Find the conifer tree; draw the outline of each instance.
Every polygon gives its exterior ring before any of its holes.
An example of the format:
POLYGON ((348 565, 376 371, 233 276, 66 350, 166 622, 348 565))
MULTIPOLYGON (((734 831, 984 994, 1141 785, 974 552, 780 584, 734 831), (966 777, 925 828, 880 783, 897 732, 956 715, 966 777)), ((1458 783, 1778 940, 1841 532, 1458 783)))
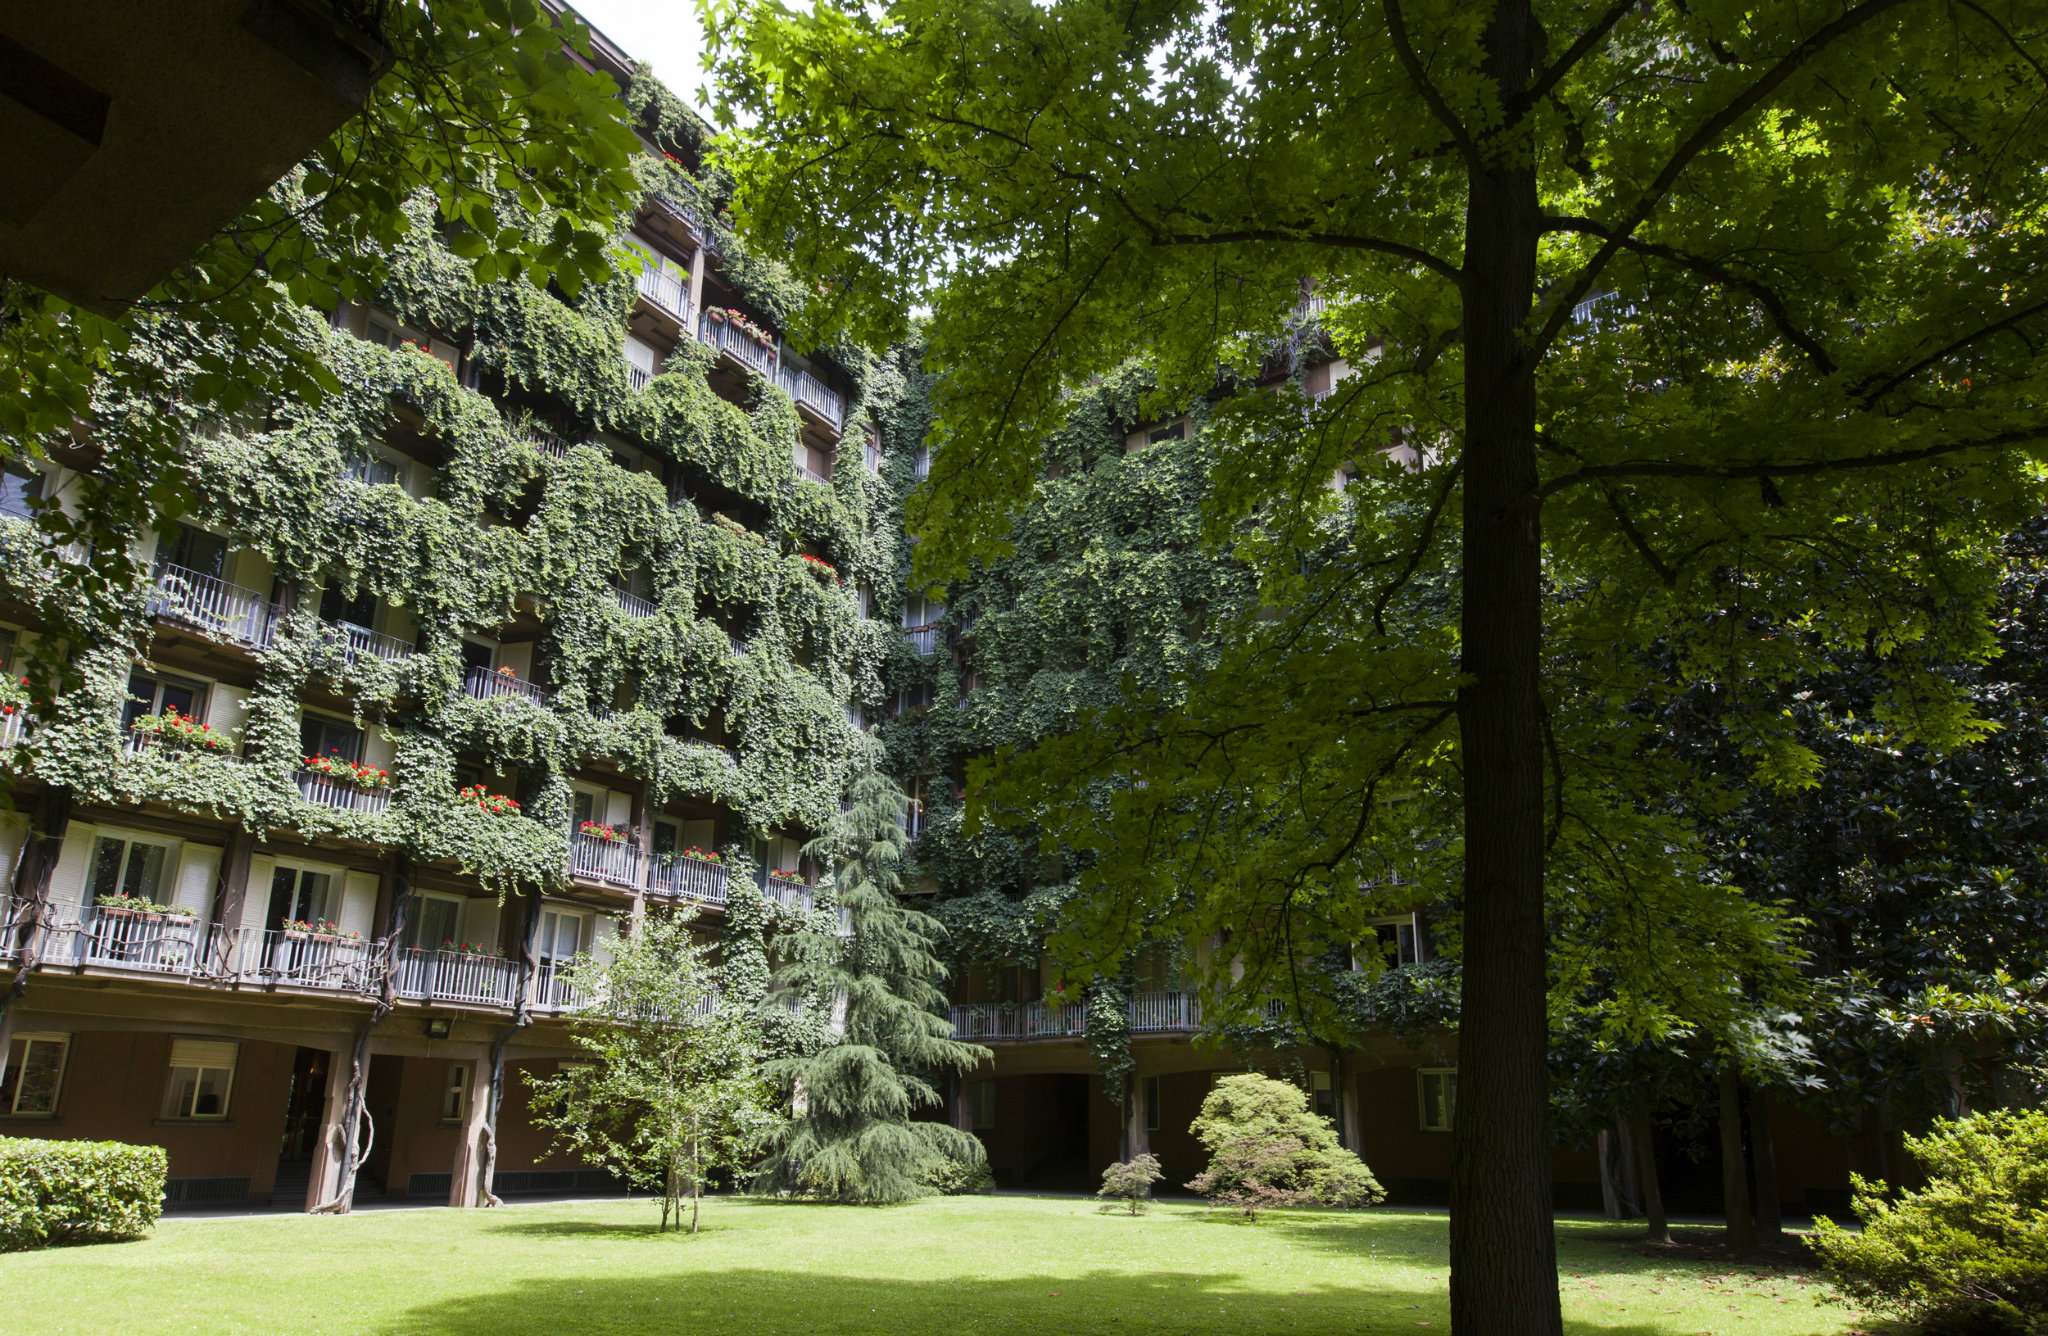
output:
POLYGON ((781 995, 831 999, 841 1013, 836 1040, 817 1053, 770 1064, 770 1075, 793 1092, 796 1116, 779 1131, 755 1181, 761 1187, 842 1202, 886 1203, 926 1196, 930 1179, 955 1159, 980 1164, 985 1155, 974 1136, 944 1123, 918 1120, 913 1115, 942 1103, 932 1078, 943 1070, 966 1071, 988 1057, 988 1049, 952 1040, 941 987, 946 971, 934 948, 944 930, 934 918, 900 904, 901 862, 908 841, 900 822, 905 796, 885 775, 871 771, 854 780, 847 809, 805 852, 833 866, 838 897, 852 928, 850 938, 818 929, 797 933, 787 942, 788 960, 775 974, 774 988, 781 995))

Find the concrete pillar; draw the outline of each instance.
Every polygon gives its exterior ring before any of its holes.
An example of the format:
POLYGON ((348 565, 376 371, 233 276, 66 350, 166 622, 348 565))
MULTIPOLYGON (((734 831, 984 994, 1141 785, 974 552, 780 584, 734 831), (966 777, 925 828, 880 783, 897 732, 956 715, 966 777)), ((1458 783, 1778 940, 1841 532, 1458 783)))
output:
POLYGON ((328 1051, 328 1065, 319 1135, 313 1153, 304 1210, 310 1211, 331 1198, 339 1185, 341 1174, 341 1156, 345 1151, 345 1129, 342 1125, 346 1111, 352 1072, 352 1045, 328 1051))
POLYGON ((469 1095, 452 1168, 451 1184, 448 1206, 460 1208, 475 1207, 479 1200, 476 1181, 482 1157, 482 1137, 489 1118, 489 1064, 487 1056, 469 1060, 469 1095))

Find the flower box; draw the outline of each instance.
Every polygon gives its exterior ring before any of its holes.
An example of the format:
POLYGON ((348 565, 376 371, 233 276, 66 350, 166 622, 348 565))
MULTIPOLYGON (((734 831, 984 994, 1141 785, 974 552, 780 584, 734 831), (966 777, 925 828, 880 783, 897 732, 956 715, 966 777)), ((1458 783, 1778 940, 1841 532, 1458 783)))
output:
POLYGON ((608 824, 592 821, 583 821, 579 827, 579 833, 587 837, 607 843, 624 843, 627 838, 626 833, 608 824))
POLYGON ((226 752, 232 745, 231 740, 223 733, 214 730, 207 724, 183 715, 173 706, 159 715, 143 715, 134 720, 131 726, 133 733, 212 752, 226 752))
POLYGON ((518 815, 521 809, 516 800, 506 795, 492 793, 480 785, 470 785, 460 790, 456 796, 458 804, 472 805, 489 814, 499 816, 518 815))
POLYGON ((675 853, 674 857, 715 865, 723 865, 722 857, 716 850, 705 850, 696 846, 689 846, 675 853))
POLYGON ((768 874, 769 879, 781 884, 802 887, 808 885, 801 872, 793 869, 773 869, 768 874))
POLYGON ((366 791, 373 791, 389 786, 389 773, 384 769, 348 760, 337 753, 332 753, 326 756, 303 758, 302 765, 305 770, 366 791))

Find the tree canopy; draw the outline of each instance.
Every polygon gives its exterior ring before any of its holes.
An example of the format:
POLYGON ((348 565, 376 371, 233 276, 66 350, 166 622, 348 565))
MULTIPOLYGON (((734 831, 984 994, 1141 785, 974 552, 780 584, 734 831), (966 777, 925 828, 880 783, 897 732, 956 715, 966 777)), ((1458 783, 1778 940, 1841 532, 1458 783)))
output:
MULTIPOLYGON (((1154 372, 1153 420, 1214 399, 1209 532, 1261 574, 1264 608, 1223 632, 1228 651, 1171 713, 1140 700, 988 770, 976 801, 1041 817, 1049 837, 1099 854, 1081 884, 1096 912, 1060 948, 1099 961, 1165 922, 1196 936, 1230 929, 1242 1006, 1281 989, 1304 941, 1347 933, 1384 904, 1362 889, 1389 849, 1428 849, 1422 877, 1456 886, 1463 979, 1451 1293, 1461 1331, 1557 1331, 1545 1124, 1546 913, 1568 905, 1577 924, 1712 925, 1717 936, 1757 942, 1770 928, 1710 867, 1696 823, 1745 785, 1810 786, 1824 759, 1762 689, 1800 679, 1832 650, 1869 650, 1882 678, 1870 717, 1939 749, 1976 741, 1986 728, 1946 668, 1989 655, 1997 544, 2041 504, 2044 125, 2034 113, 2048 77, 2040 6, 1872 0, 1809 6, 1580 0, 1386 0, 1379 6, 925 0, 805 8, 736 0, 708 5, 738 135, 730 159, 747 225, 780 238, 838 297, 810 316, 826 332, 900 332, 902 294, 928 309, 937 444, 930 485, 912 500, 921 578, 946 582, 1003 550, 1067 394, 1136 353, 1154 372), (1677 692, 1721 691, 1739 769, 1702 775, 1665 744, 1664 712, 1677 692), (1300 383, 1301 312, 1315 308, 1315 337, 1350 372, 1324 394, 1300 383)), ((1611 934, 1597 965, 1626 970, 1617 1036, 1737 999, 1741 977, 1677 979, 1611 934)), ((1560 937, 1567 962, 1595 946, 1560 937)))

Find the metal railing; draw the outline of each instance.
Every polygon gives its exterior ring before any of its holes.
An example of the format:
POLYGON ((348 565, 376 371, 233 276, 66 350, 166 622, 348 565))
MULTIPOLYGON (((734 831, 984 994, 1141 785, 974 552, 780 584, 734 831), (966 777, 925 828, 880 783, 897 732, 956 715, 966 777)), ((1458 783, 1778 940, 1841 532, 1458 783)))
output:
POLYGON ((835 934, 841 937, 850 938, 854 935, 854 927, 850 910, 844 905, 837 907, 835 913, 835 934))
POLYGON ((587 880, 633 889, 640 886, 642 850, 629 840, 612 841, 578 832, 570 837, 570 870, 572 875, 587 880))
POLYGON ((514 1004, 519 963, 502 957, 453 950, 412 947, 399 949, 393 956, 394 988, 399 996, 412 999, 509 1008, 514 1004))
POLYGON ((813 889, 809 884, 787 881, 768 875, 763 880, 764 895, 771 901, 786 908, 807 913, 813 907, 813 889))
POLYGON ((274 628, 275 613, 258 592, 165 561, 157 566, 147 611, 150 615, 181 623, 204 633, 258 647, 269 646, 274 628))
POLYGON ((794 472, 798 479, 830 487, 833 480, 828 476, 802 464, 793 464, 794 472))
POLYGON ((728 868, 699 859, 677 855, 649 861, 646 889, 652 894, 691 900, 700 903, 722 905, 727 902, 729 886, 728 868))
POLYGON ((642 269, 636 278, 638 291, 667 313, 677 318, 686 330, 690 324, 690 315, 687 283, 677 271, 664 267, 658 269, 650 266, 642 269))
POLYGON ((17 708, 10 713, 0 716, 0 750, 11 748, 21 743, 33 728, 33 717, 25 710, 17 708))
POLYGON ((472 697, 481 700, 506 698, 521 699, 543 707, 550 703, 551 693, 546 689, 506 672, 472 669, 465 679, 465 692, 472 697))
POLYGON ((626 369, 627 378, 630 388, 637 391, 645 389, 651 380, 654 373, 650 370, 628 362, 626 369))
POLYGON ((347 662, 352 664, 360 657, 368 656, 387 661, 398 661, 412 654, 415 648, 412 644, 348 621, 337 621, 329 624, 329 629, 339 634, 347 662))
POLYGON ((649 599, 622 589, 614 589, 614 595, 619 609, 631 618, 644 620, 654 618, 658 612, 656 605, 649 599))
POLYGON ((1635 299, 1613 290, 1585 298, 1572 307, 1570 317, 1572 323, 1597 330, 1622 323, 1636 314, 1639 308, 1635 299))
POLYGON ((941 627, 939 623, 933 622, 902 628, 902 633, 910 640, 913 650, 921 656, 930 656, 936 652, 938 645, 938 638, 941 627))
POLYGON ((279 929, 243 935, 238 960, 231 961, 231 972, 247 980, 268 984, 365 993, 373 991, 378 975, 373 945, 364 940, 279 929))
POLYGON ((778 376, 778 384, 800 408, 808 409, 832 428, 835 433, 841 431, 844 415, 844 398, 806 369, 784 366, 778 376))
POLYGON ((1070 1003, 1050 1008, 1040 1001, 1026 1004, 974 1003, 953 1006, 949 1011, 955 1037, 964 1040, 1018 1040, 1079 1037, 1085 1033, 1086 1007, 1080 1003, 1070 1003))
POLYGON ((338 778, 318 771, 301 768, 296 777, 298 791, 306 801, 343 811, 371 814, 382 813, 388 809, 390 801, 389 788, 365 788, 349 780, 338 778))
POLYGON ((1199 997, 1194 993, 1174 991, 1135 992, 1130 999, 1129 1014, 1130 1029, 1135 1033, 1169 1031, 1191 1031, 1200 1028, 1201 1012, 1199 997))
POLYGON ((537 421, 515 422, 508 414, 505 418, 507 429, 517 438, 531 445, 542 453, 556 459, 564 459, 572 443, 565 437, 537 421))
POLYGON ((46 922, 41 957, 50 964, 107 968, 154 974, 186 975, 194 971, 199 964, 204 933, 195 914, 163 914, 100 906, 85 906, 77 910, 77 919, 57 918, 46 922))
POLYGON ((568 977, 569 960, 548 958, 541 961, 535 979, 530 1005, 533 1009, 554 1012, 568 1012, 580 1009, 587 1001, 582 991, 573 985, 568 977))
POLYGON ((699 336, 701 341, 731 356, 743 365, 765 376, 774 377, 777 360, 776 350, 772 344, 762 344, 750 334, 735 327, 729 319, 712 320, 707 312, 699 321, 699 336))

